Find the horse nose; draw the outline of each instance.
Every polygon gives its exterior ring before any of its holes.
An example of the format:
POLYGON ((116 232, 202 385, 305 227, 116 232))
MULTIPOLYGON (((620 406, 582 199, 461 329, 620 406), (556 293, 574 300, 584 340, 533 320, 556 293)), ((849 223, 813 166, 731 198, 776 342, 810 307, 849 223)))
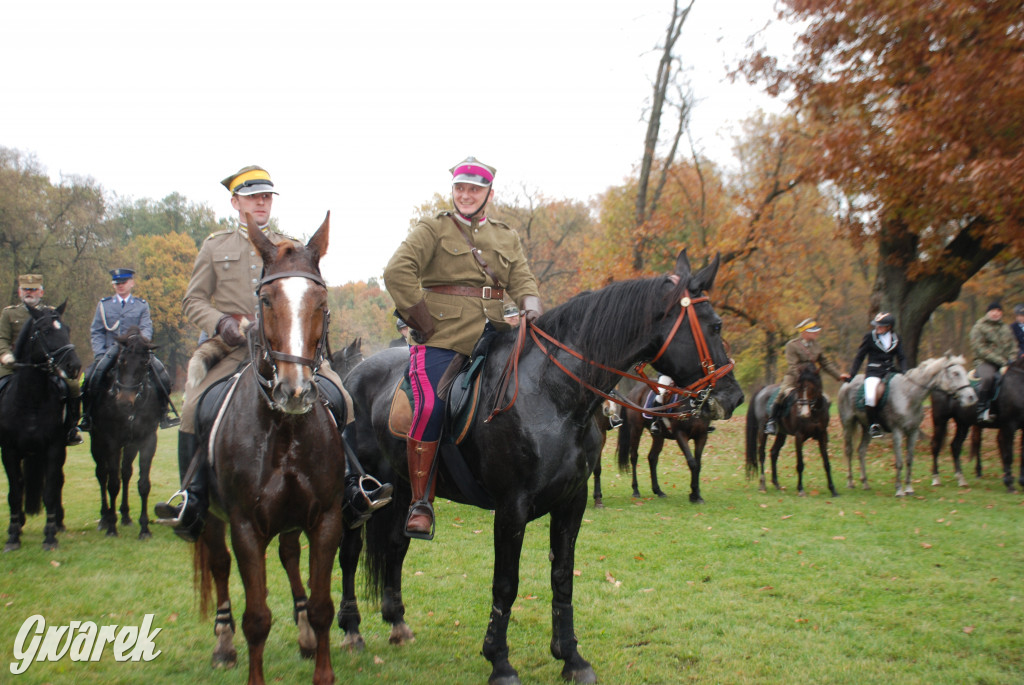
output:
POLYGON ((300 414, 307 413, 312 407, 318 396, 315 386, 311 380, 304 380, 296 384, 283 380, 273 389, 274 401, 287 413, 300 414))

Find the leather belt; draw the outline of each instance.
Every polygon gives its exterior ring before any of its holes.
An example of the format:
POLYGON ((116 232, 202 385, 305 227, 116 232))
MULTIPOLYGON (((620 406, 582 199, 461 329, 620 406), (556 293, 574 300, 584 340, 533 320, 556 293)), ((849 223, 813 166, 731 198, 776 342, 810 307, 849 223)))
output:
POLYGON ((481 288, 468 286, 452 285, 440 285, 436 286, 425 287, 424 289, 433 292, 444 294, 473 297, 491 300, 503 300, 505 292, 504 289, 495 287, 486 286, 481 288))

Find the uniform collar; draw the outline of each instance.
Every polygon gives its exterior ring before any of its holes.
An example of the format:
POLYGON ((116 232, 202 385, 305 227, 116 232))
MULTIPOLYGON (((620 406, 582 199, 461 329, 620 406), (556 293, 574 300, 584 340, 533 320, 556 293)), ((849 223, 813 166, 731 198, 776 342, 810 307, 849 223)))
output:
POLYGON ((486 216, 481 217, 478 219, 472 220, 468 219, 457 212, 453 212, 454 216, 456 220, 464 225, 472 227, 478 227, 484 224, 487 220, 486 216))

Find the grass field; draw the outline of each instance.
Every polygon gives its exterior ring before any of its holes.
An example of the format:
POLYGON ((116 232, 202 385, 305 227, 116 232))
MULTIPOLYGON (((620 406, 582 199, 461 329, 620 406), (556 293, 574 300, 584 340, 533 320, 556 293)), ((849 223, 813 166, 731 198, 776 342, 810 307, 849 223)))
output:
MULTIPOLYGON (((629 477, 615 471, 613 436, 604 455, 604 509, 588 507, 576 554, 575 617, 580 649, 604 683, 838 683, 1007 684, 1024 682, 1024 498, 1004 491, 992 435, 986 435, 985 476, 957 488, 948 456, 942 461, 943 485, 930 486, 930 457, 918 450, 915 497, 895 499, 888 440, 876 441, 869 454, 872 491, 847 490, 840 429, 833 421, 833 472, 842 496, 831 498, 814 445, 804 478, 810 496, 798 499, 792 446, 783 450, 781 480, 786 490, 761 494, 743 472, 743 416, 720 424, 705 453, 704 506, 687 502, 689 472, 677 449, 665 449, 659 475, 669 498, 632 499, 629 477)), ((190 548, 160 526, 148 542, 137 541, 138 526, 123 528, 120 538, 109 539, 95 529, 100 502, 88 446, 69 450, 64 494, 67 529, 56 552, 41 551, 43 516, 28 521, 21 550, 0 557, 0 683, 244 683, 247 652, 241 630, 236 640, 240 666, 232 671, 211 671, 212 619, 200 619, 192 589, 190 548), (160 655, 150 662, 118 663, 108 648, 100 662, 34 662, 22 676, 10 673, 15 637, 26 619, 38 613, 57 627, 75 621, 137 626, 151 613, 160 655)), ((489 611, 491 567, 491 513, 440 501, 438 537, 430 544, 414 540, 406 566, 404 596, 417 641, 404 649, 387 645, 388 630, 372 606, 362 605, 366 650, 359 655, 340 651, 341 631, 332 632, 332 660, 339 683, 484 683, 490 670, 480 651, 489 611)), ((511 658, 524 683, 558 683, 561 664, 550 657, 550 600, 546 518, 528 526, 519 592, 509 631, 511 658)), ((276 560, 276 542, 270 553, 270 603, 275 617, 264 666, 269 683, 311 682, 313 664, 298 657, 287 584, 276 560)), ((176 478, 175 432, 162 430, 153 476, 153 502, 174 490, 176 478)), ((245 603, 236 572, 232 590, 238 623, 245 603)), ((650 494, 647 465, 641 465, 641 492, 650 494)), ((340 594, 340 573, 335 573, 335 602, 340 594)))

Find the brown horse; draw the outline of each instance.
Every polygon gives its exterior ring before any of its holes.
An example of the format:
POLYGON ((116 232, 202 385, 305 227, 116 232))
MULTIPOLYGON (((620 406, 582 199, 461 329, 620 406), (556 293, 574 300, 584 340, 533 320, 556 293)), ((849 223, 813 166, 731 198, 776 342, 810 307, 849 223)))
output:
POLYGON ((211 577, 216 586, 217 612, 214 663, 233 665, 235 656, 228 584, 231 560, 225 542, 226 523, 230 523, 231 540, 247 599, 242 624, 249 650, 249 684, 263 684, 263 651, 272 620, 267 601, 265 552, 271 538, 281 534, 281 558, 293 579, 293 596, 303 592, 296 586, 300 530, 309 540, 309 598, 302 609, 315 636, 315 645, 302 648, 305 656, 315 655, 314 684, 335 682, 329 655, 329 630, 334 611, 329 589, 333 559, 343 537, 344 449, 341 436, 325 404, 321 402, 313 378, 323 360, 329 317, 326 288, 319 270, 319 258, 327 251, 330 214, 304 248, 291 243, 273 244, 247 215, 249 240, 261 253, 265 271, 259 284, 257 321, 249 331, 250 360, 228 383, 233 383, 209 430, 199 438, 205 466, 210 467, 211 510, 218 516, 210 519, 196 547, 195 564, 202 575, 200 589, 203 607, 209 604, 211 577))

